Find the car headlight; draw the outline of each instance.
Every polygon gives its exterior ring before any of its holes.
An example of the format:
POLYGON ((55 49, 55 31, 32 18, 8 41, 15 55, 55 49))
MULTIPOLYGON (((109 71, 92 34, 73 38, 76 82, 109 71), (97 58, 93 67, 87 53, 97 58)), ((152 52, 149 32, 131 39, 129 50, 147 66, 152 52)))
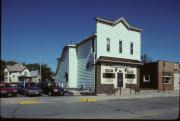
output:
POLYGON ((59 90, 55 89, 52 91, 56 92, 59 90))

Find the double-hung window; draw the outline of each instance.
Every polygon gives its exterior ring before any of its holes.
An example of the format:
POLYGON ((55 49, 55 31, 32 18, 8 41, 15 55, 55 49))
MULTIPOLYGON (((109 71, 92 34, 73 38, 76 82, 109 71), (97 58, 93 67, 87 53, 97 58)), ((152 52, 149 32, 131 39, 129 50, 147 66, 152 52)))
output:
POLYGON ((122 53, 122 41, 119 41, 119 53, 122 53))
POLYGON ((110 51, 110 38, 107 38, 107 51, 110 51))
POLYGON ((130 54, 133 55, 133 43, 130 43, 130 54))

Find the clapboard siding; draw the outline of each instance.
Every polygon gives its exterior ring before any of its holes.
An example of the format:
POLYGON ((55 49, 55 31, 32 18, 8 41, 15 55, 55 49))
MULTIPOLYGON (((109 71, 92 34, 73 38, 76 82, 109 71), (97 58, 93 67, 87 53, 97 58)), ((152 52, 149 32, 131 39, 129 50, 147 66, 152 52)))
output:
POLYGON ((89 88, 94 89, 94 67, 92 67, 89 69, 86 68, 87 63, 89 59, 91 52, 92 41, 90 40, 88 41, 87 42, 82 44, 77 47, 77 51, 78 63, 77 75, 78 83, 77 82, 78 87, 81 87, 83 84, 83 88, 86 88, 84 89, 89 88))
POLYGON ((140 55, 141 41, 140 32, 129 30, 121 22, 114 26, 109 25, 97 22, 97 29, 96 27, 97 33, 97 58, 99 58, 101 56, 105 56, 114 57, 130 59, 139 60, 140 62, 140 55), (110 39, 110 52, 107 52, 106 49, 106 40, 108 36, 110 39), (122 42, 122 53, 119 53, 119 40, 123 41, 122 42), (133 51, 133 55, 130 54, 130 43, 132 42, 134 47, 133 51))
POLYGON ((77 88, 77 55, 76 48, 69 48, 69 87, 72 88, 77 88))
POLYGON ((62 82, 64 86, 66 84, 64 76, 66 71, 68 74, 69 72, 69 51, 67 48, 63 54, 62 61, 61 59, 60 65, 57 72, 55 80, 59 83, 62 84, 62 82))

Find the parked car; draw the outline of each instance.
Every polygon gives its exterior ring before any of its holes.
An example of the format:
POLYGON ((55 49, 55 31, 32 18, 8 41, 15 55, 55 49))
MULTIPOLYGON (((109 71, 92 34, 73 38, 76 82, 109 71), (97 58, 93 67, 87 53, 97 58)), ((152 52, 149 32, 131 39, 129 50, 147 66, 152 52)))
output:
POLYGON ((41 87, 40 89, 37 84, 30 82, 21 82, 23 83, 19 83, 17 88, 19 93, 24 95, 27 96, 34 96, 32 95, 40 96, 42 93, 41 87))
POLYGON ((49 96, 54 95, 64 95, 65 91, 65 89, 61 87, 59 87, 57 83, 50 81, 42 81, 39 83, 39 87, 43 90, 43 93, 49 95, 49 96))
POLYGON ((0 82, 0 96, 16 96, 17 92, 17 90, 14 86, 13 88, 10 83, 4 82, 0 82))

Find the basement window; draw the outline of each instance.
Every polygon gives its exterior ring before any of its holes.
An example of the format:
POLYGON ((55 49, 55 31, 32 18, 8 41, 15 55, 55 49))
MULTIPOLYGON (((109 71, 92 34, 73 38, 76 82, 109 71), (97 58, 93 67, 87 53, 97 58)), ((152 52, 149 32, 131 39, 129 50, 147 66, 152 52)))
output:
POLYGON ((150 82, 150 75, 144 75, 143 78, 143 82, 150 82))

